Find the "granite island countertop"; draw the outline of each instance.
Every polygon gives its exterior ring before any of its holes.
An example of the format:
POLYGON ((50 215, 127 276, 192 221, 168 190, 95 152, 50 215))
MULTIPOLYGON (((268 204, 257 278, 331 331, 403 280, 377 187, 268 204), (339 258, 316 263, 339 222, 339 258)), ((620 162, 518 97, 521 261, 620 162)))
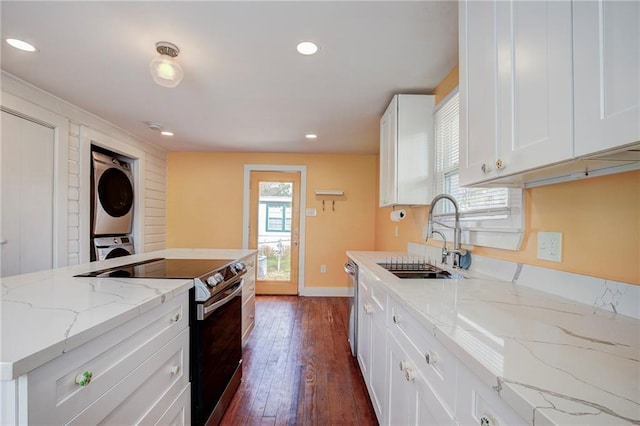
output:
POLYGON ((79 274, 155 258, 210 259, 238 259, 255 253, 255 250, 230 249, 167 249, 163 250, 16 276, 1 278, 0 311, 1 318, 0 333, 0 380, 12 380, 140 315, 190 289, 194 282, 188 279, 112 278, 73 277, 79 274))
POLYGON ((490 279, 415 280, 398 278, 376 264, 391 256, 411 256, 406 253, 390 252, 347 252, 348 257, 371 272, 385 286, 390 297, 410 310, 428 331, 523 418, 531 424, 574 424, 587 425, 640 424, 640 320, 619 315, 526 287, 490 279))

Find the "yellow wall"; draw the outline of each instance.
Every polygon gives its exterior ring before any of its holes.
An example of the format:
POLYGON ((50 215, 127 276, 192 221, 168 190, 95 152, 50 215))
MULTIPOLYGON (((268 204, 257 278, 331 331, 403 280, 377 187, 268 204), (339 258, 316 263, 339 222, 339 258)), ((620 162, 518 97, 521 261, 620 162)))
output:
MULTIPOLYGON (((640 170, 614 175, 540 187, 525 190, 525 235, 520 251, 511 251, 477 247, 471 249, 475 254, 565 271, 640 285, 640 170), (561 232, 563 236, 562 263, 539 261, 536 257, 537 233, 541 231, 561 232)), ((422 242, 422 229, 427 222, 428 211, 427 207, 407 208, 407 217, 403 222, 393 223, 389 221, 390 208, 378 208, 376 216, 376 250, 406 250, 407 242, 422 242), (398 229, 398 237, 394 237, 396 225, 398 229)), ((437 103, 457 86, 458 72, 457 66, 440 84, 435 92, 437 103)))
POLYGON ((167 229, 167 247, 222 248, 242 248, 242 225, 244 164, 306 165, 307 169, 306 208, 317 208, 317 217, 306 217, 305 283, 306 287, 344 287, 347 279, 343 269, 346 250, 373 250, 375 222, 377 157, 373 155, 325 155, 189 152, 171 152, 168 156, 167 229), (335 212, 331 210, 330 202, 323 213, 321 198, 315 196, 315 189, 343 189, 346 195, 336 198, 335 212), (327 273, 320 273, 320 264, 327 265, 327 273))

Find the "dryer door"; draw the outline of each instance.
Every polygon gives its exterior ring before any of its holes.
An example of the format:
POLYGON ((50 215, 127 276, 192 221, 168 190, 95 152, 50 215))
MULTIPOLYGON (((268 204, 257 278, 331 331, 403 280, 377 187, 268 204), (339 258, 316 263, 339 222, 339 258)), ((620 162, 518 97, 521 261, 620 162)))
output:
POLYGON ((114 168, 108 168, 100 177, 98 187, 98 195, 99 201, 105 211, 112 217, 121 217, 129 213, 133 205, 133 188, 131 182, 126 174, 121 170, 114 168))

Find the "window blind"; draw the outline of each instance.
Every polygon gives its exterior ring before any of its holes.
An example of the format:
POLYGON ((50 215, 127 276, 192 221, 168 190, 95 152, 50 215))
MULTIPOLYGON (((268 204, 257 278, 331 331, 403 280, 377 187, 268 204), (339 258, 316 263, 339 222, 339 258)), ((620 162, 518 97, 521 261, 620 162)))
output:
MULTIPOLYGON (((460 188, 459 183, 459 93, 457 92, 445 101, 435 114, 436 166, 436 185, 438 193, 446 193, 453 196, 458 202, 461 214, 461 219, 498 219, 507 217, 510 210, 510 191, 505 188, 460 188)), ((436 206, 435 215, 442 217, 453 215, 454 211, 451 203, 443 202, 436 206)))

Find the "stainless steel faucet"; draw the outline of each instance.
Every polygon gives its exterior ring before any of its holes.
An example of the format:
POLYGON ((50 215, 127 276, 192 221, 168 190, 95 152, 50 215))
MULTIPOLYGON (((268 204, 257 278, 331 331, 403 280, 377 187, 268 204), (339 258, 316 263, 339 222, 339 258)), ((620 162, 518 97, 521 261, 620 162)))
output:
POLYGON ((425 242, 435 233, 439 234, 443 239, 445 245, 442 252, 443 256, 443 263, 446 263, 446 258, 449 254, 453 254, 453 267, 459 267, 459 257, 466 254, 467 251, 461 248, 461 229, 459 219, 459 207, 455 199, 451 196, 447 194, 438 194, 431 202, 429 212, 428 227, 425 242), (448 200, 453 204, 455 212, 455 223, 453 227, 444 223, 438 222, 433 219, 433 213, 435 205, 442 199, 448 200), (446 250, 446 240, 441 232, 433 229, 433 223, 454 230, 453 250, 446 250))
MULTIPOLYGON (((432 230, 431 233, 434 234, 434 233, 440 235, 440 236, 443 240, 443 247, 441 253, 442 253, 441 262, 443 264, 447 264, 447 260, 450 253, 447 248, 447 243, 445 235, 441 232, 436 230, 432 230)), ((427 238, 428 240, 428 235, 427 238)))

